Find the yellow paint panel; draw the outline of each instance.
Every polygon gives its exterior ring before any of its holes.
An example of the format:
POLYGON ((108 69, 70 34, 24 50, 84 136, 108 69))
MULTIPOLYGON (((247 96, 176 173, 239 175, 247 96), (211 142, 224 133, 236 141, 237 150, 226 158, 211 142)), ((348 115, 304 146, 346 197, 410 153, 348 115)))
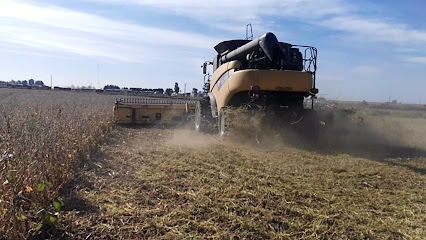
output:
POLYGON ((213 89, 216 87, 219 80, 222 76, 225 73, 229 70, 234 69, 240 69, 241 67, 241 65, 239 61, 232 61, 222 65, 217 69, 216 70, 212 76, 212 80, 210 89, 213 93, 213 89))
MULTIPOLYGON (((222 74, 213 75, 213 77, 215 84, 212 88, 212 91, 216 98, 218 113, 222 107, 227 105, 231 98, 237 93, 250 90, 252 86, 259 86, 262 91, 275 91, 298 92, 309 92, 313 86, 312 74, 309 72, 285 71, 277 70, 264 70, 252 69, 235 71, 232 75, 221 88, 219 91, 217 82, 220 78, 228 69, 233 69, 228 66, 222 68, 225 64, 218 69, 222 74)), ((237 66, 234 62, 232 66, 233 67, 237 66)))
POLYGON ((287 71, 273 70, 253 70, 254 75, 253 80, 253 86, 260 86, 261 90, 270 91, 280 91, 303 92, 308 92, 312 89, 313 83, 312 74, 308 72, 287 71))
POLYGON ((158 123, 167 124, 179 122, 187 120, 187 114, 193 112, 195 108, 194 106, 178 105, 149 105, 127 104, 117 104, 114 109, 114 117, 117 123, 121 124, 130 123, 136 124, 147 123, 158 123))

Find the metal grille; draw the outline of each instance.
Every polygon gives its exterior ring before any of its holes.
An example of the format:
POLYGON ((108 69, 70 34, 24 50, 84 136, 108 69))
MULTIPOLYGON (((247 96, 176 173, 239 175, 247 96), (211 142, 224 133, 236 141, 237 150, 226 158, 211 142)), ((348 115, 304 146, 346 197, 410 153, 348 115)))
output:
POLYGON ((191 105, 195 105, 196 104, 196 100, 184 99, 164 98, 119 98, 121 99, 116 99, 117 104, 147 104, 145 105, 152 104, 171 104, 169 105, 178 104, 185 104, 187 103, 191 105))

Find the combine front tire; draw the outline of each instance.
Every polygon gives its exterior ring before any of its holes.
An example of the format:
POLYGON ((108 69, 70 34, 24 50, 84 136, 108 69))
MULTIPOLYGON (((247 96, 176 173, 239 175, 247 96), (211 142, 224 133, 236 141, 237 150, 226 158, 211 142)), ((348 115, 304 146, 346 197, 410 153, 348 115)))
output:
POLYGON ((219 136, 225 137, 224 136, 226 135, 227 127, 226 110, 225 108, 222 108, 219 115, 218 122, 218 130, 219 136))
POLYGON ((204 99, 200 101, 199 100, 196 104, 195 111, 195 130, 198 132, 207 133, 210 131, 211 127, 211 111, 209 102, 204 99))

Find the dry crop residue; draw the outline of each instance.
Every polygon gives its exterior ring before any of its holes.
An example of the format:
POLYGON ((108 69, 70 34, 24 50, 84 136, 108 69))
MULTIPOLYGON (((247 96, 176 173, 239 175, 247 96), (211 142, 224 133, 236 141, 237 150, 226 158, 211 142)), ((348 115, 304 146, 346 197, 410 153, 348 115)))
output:
POLYGON ((62 197, 59 193, 74 177, 74 170, 83 162, 89 160, 93 153, 97 151, 98 144, 103 141, 113 129, 113 120, 110 107, 114 102, 114 97, 105 95, 101 96, 91 93, 78 93, 21 89, 0 89, 0 177, 1 181, 0 190, 0 239, 31 239, 35 237, 44 238, 60 234, 56 227, 59 221, 58 215, 63 207, 62 197))
POLYGON ((266 145, 232 143, 186 130, 175 130, 132 128, 118 128, 117 138, 111 143, 102 147, 96 161, 90 163, 83 168, 72 190, 72 199, 67 203, 67 209, 63 216, 63 223, 68 226, 66 230, 68 237, 75 239, 140 239, 147 238, 170 239, 192 238, 243 239, 397 239, 401 238, 424 239, 426 235, 425 223, 426 215, 426 175, 416 170, 425 168, 425 158, 407 160, 377 161, 345 154, 325 154, 282 145, 266 145))

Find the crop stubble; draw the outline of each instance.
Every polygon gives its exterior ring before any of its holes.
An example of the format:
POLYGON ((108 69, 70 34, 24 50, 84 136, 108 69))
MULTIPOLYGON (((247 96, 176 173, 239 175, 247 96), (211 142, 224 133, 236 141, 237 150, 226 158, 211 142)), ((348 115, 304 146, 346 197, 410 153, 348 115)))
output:
MULTIPOLYGON (((405 138, 404 131, 374 131, 355 122, 346 123, 337 115, 337 124, 331 125, 328 117, 322 130, 323 135, 319 145, 292 144, 291 140, 277 132, 262 132, 256 129, 255 136, 249 134, 224 140, 210 135, 202 135, 186 129, 116 128, 113 138, 99 146, 110 129, 113 97, 90 94, 32 92, 19 91, 20 96, 8 91, 0 92, 1 128, 1 150, 5 149, 2 160, 1 180, 6 180, 13 173, 13 179, 2 185, 2 198, 0 203, 3 213, 1 233, 9 239, 31 237, 60 237, 74 239, 206 238, 263 239, 424 239, 426 219, 426 164, 424 149, 415 146, 419 141, 407 145, 401 139, 405 138), (52 201, 64 202, 57 222, 38 230, 33 229, 40 223, 49 224, 40 210, 55 212, 52 201), (38 192, 38 183, 51 183, 44 192, 38 192)), ((396 126, 384 121, 380 126, 387 130, 396 126)))
POLYGON ((119 137, 113 145, 103 147, 99 162, 88 165, 81 174, 89 183, 85 185, 76 184, 74 192, 86 210, 89 206, 90 211, 80 210, 79 205, 65 215, 71 227, 70 236, 78 238, 92 237, 96 239, 132 239, 147 238, 170 239, 188 238, 283 239, 422 239, 426 234, 424 226, 426 214, 425 209, 426 203, 425 176, 414 169, 425 169, 425 159, 419 158, 380 161, 342 153, 330 153, 318 152, 271 141, 259 144, 254 141, 224 141, 213 136, 201 135, 188 130, 175 130, 132 128, 119 128, 119 137))

